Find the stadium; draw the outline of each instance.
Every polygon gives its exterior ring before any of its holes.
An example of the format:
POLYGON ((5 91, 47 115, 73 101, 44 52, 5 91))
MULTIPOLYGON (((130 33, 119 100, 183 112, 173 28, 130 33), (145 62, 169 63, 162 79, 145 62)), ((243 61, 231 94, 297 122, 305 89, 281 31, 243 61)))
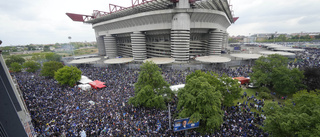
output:
POLYGON ((95 34, 99 51, 99 56, 106 56, 111 59, 119 57, 130 58, 137 62, 141 62, 149 58, 171 58, 177 63, 189 63, 190 58, 197 56, 205 56, 220 55, 222 49, 226 47, 228 43, 228 37, 227 28, 239 18, 233 16, 233 12, 227 0, 132 0, 132 6, 128 7, 123 7, 109 3, 109 12, 94 10, 92 15, 86 15, 70 13, 65 13, 74 21, 80 21, 88 24, 92 24, 95 34))

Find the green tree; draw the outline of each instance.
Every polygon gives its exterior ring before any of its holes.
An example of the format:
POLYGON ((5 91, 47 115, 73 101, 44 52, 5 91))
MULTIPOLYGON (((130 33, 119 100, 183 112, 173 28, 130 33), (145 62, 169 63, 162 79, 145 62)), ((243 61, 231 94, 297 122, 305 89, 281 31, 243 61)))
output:
POLYGON ((287 39, 286 35, 282 34, 278 36, 280 37, 276 38, 281 40, 280 41, 284 42, 288 40, 287 39))
POLYGON ((20 72, 22 68, 22 65, 18 64, 20 63, 14 62, 10 64, 10 69, 8 70, 11 70, 13 72, 20 72))
POLYGON ((129 103, 134 105, 135 106, 142 106, 152 108, 154 107, 157 108, 165 109, 165 102, 170 100, 172 98, 173 94, 173 93, 169 87, 170 86, 163 78, 161 74, 161 70, 157 65, 152 62, 147 61, 147 62, 142 64, 140 68, 139 76, 137 81, 134 85, 135 89, 135 96, 129 99, 129 103))
POLYGON ((80 70, 76 67, 72 66, 68 67, 70 66, 63 66, 65 67, 61 68, 55 72, 54 79, 58 81, 61 84, 70 85, 68 86, 73 86, 78 81, 81 79, 81 74, 82 74, 81 70, 80 70))
POLYGON ((45 52, 49 52, 50 51, 50 47, 51 46, 47 45, 43 47, 43 51, 45 52))
POLYGON ((233 101, 239 98, 241 95, 242 88, 240 88, 240 83, 239 85, 238 80, 235 80, 225 74, 224 74, 220 77, 216 74, 212 72, 208 73, 206 73, 199 71, 194 72, 196 73, 190 73, 192 74, 188 75, 186 79, 188 79, 192 77, 198 77, 202 76, 206 78, 211 86, 215 87, 222 95, 222 104, 225 106, 232 106, 234 105, 233 101))
POLYGON ((46 53, 45 56, 46 60, 49 61, 55 61, 60 62, 61 60, 61 55, 59 55, 55 53, 46 53))
POLYGON ((10 67, 10 63, 11 64, 15 62, 19 63, 21 66, 25 61, 25 59, 20 56, 14 55, 11 56, 10 55, 6 61, 5 61, 7 66, 10 67))
POLYGON ((33 53, 31 59, 32 60, 39 62, 41 62, 45 60, 45 53, 33 53))
POLYGON ((26 71, 29 72, 34 72, 40 69, 40 63, 38 63, 34 61, 28 61, 24 63, 23 66, 25 69, 26 67, 26 71))
POLYGON ((288 94, 293 93, 297 91, 302 87, 303 87, 302 80, 304 77, 303 72, 295 68, 291 70, 286 67, 282 66, 283 67, 275 68, 273 69, 272 76, 272 83, 273 87, 275 90, 281 92, 279 93, 288 94))
POLYGON ((307 68, 304 70, 304 74, 305 78, 303 81, 303 82, 306 86, 308 91, 318 89, 320 89, 320 69, 316 67, 312 67, 314 68, 307 68))
POLYGON ((63 67, 63 64, 60 62, 52 61, 48 61, 50 62, 45 62, 43 65, 41 72, 42 77, 43 76, 54 77, 54 73, 58 70, 63 67))
POLYGON ((264 86, 271 88, 274 88, 277 92, 285 94, 292 93, 296 91, 303 86, 301 81, 304 77, 302 72, 297 69, 295 69, 291 70, 286 67, 288 62, 288 58, 282 56, 277 54, 272 54, 274 55, 270 55, 267 57, 260 57, 257 61, 256 59, 255 64, 252 69, 253 71, 254 72, 250 74, 251 79, 256 82, 256 83, 259 87, 264 86))
POLYGON ((225 106, 229 106, 229 107, 234 105, 234 100, 238 99, 241 95, 242 87, 241 89, 239 82, 238 84, 238 80, 235 80, 230 77, 229 77, 225 74, 221 76, 219 82, 213 83, 211 83, 211 85, 215 84, 214 86, 218 88, 222 95, 222 104, 225 106))
POLYGON ((263 129, 271 134, 276 137, 280 137, 291 136, 289 137, 297 136, 301 137, 310 136, 320 136, 320 95, 312 91, 310 93, 305 90, 297 92, 298 93, 294 94, 292 100, 287 100, 284 106, 280 107, 277 103, 268 103, 264 106, 265 110, 266 118, 263 129))
POLYGON ((193 121, 200 121, 200 127, 196 129, 202 133, 211 133, 215 130, 219 128, 223 121, 223 111, 221 110, 221 106, 222 94, 216 89, 219 88, 210 84, 209 79, 215 79, 215 81, 220 81, 210 74, 202 72, 198 69, 197 71, 187 76, 185 88, 179 89, 178 96, 179 100, 178 103, 177 108, 180 112, 179 113, 179 118, 185 118, 189 117, 193 121))

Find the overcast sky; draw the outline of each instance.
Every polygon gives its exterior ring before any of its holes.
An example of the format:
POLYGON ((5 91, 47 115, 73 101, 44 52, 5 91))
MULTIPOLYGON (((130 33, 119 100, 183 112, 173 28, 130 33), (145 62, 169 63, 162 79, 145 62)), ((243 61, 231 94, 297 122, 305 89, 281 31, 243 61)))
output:
MULTIPOLYGON (((74 22, 67 16, 64 14, 67 12, 91 15, 93 10, 109 11, 108 4, 110 3, 123 6, 131 6, 131 0, 11 0, 6 2, 0 2, 0 40, 4 41, 1 46, 35 44, 43 44, 62 43, 69 42, 68 36, 72 37, 71 41, 87 42, 95 41, 95 34, 90 24, 84 24, 80 22, 74 22)), ((227 29, 230 35, 247 35, 257 33, 273 33, 276 31, 279 33, 291 33, 304 31, 309 32, 320 32, 320 0, 231 0, 231 5, 233 5, 234 15, 241 18, 227 29)))

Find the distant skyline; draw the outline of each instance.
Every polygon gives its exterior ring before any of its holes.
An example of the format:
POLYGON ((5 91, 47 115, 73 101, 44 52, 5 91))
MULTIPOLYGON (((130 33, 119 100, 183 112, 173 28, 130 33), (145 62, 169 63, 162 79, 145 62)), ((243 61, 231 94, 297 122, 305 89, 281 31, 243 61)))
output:
MULTIPOLYGON (((82 42, 86 41, 88 42, 95 41, 95 33, 90 24, 86 24, 79 22, 73 22, 70 18, 65 15, 66 12, 84 14, 90 15, 94 9, 95 10, 108 11, 108 4, 110 3, 126 7, 131 5, 131 0, 94 0, 90 1, 74 0, 70 0, 66 1, 62 0, 49 1, 39 0, 13 0, 0 3, 0 38, 3 42, 1 46, 37 44, 44 44, 65 43, 69 42, 68 36, 72 37, 71 42, 82 42)), ((302 31, 307 32, 320 32, 320 10, 318 7, 320 4, 319 0, 262 0, 231 0, 231 4, 233 7, 235 17, 241 17, 227 29, 230 35, 247 35, 257 33, 273 33, 276 31, 279 33, 297 33, 302 31)))

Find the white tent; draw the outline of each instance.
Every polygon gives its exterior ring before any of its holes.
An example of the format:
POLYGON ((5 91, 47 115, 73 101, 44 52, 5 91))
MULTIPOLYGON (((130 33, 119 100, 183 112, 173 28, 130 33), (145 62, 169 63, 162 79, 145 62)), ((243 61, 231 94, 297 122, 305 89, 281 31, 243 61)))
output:
POLYGON ((86 84, 91 83, 89 82, 94 82, 92 80, 85 76, 81 75, 81 79, 80 79, 79 83, 86 84))
POLYGON ((179 84, 181 85, 176 85, 170 86, 170 89, 173 91, 177 91, 179 89, 184 87, 186 85, 184 84, 179 84))
POLYGON ((95 102, 91 100, 87 103, 90 103, 91 105, 95 105, 95 102))
POLYGON ((80 130, 80 136, 82 137, 86 137, 86 133, 83 129, 81 132, 80 130))
POLYGON ((81 89, 86 91, 91 89, 91 86, 88 84, 82 84, 78 85, 79 89, 80 87, 81 89))

